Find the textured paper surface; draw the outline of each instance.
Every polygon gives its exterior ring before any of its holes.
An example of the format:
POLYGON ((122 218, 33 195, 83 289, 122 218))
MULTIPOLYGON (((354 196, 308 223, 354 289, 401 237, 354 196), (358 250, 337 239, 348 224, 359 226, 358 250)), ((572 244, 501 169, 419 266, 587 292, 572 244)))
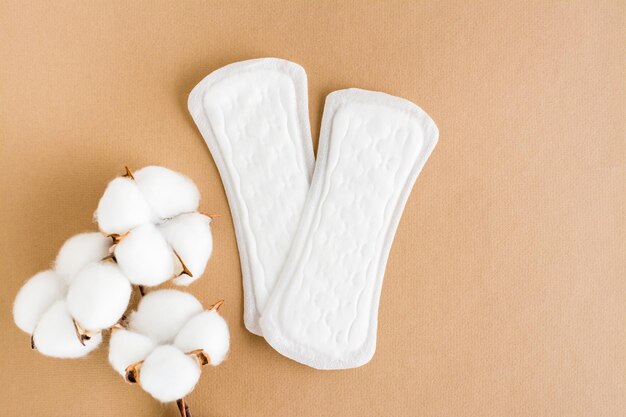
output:
POLYGON ((621 1, 481 2, 272 2, 252 6, 244 2, 137 2, 59 3, 0 2, 1 261, 0 414, 14 416, 177 416, 175 405, 160 406, 139 388, 128 385, 107 365, 105 348, 83 360, 53 360, 30 351, 28 337, 13 325, 10 310, 15 294, 26 278, 49 265, 65 237, 94 227, 90 218, 107 181, 128 166, 163 165, 184 172, 199 183, 203 210, 223 215, 214 225, 215 251, 205 276, 189 288, 206 304, 225 297, 224 313, 232 328, 231 358, 217 368, 207 368, 189 401, 195 416, 618 416, 626 414, 626 95, 626 9, 621 1), (381 298, 377 351, 371 363, 357 370, 318 372, 284 358, 243 328, 241 275, 232 222, 217 169, 185 106, 190 89, 211 71, 237 60, 276 55, 303 65, 308 74, 313 137, 317 138, 324 97, 331 91, 352 86, 383 91, 414 101, 432 116, 440 129, 440 141, 410 196, 391 251, 381 298))

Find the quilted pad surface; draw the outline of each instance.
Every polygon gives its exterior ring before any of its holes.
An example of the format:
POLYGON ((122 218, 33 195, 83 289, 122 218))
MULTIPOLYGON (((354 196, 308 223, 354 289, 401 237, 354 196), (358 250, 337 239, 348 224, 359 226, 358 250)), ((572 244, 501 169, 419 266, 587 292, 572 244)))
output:
POLYGON ((328 96, 325 107, 316 169, 302 220, 284 269, 272 294, 261 319, 264 337, 279 352, 297 361, 319 369, 339 369, 356 367, 368 362, 375 351, 378 308, 383 277, 389 251, 404 206, 414 182, 437 142, 438 132, 434 122, 418 107, 408 101, 381 93, 351 89, 334 92, 328 96))
POLYGON ((189 109, 205 140, 218 167, 227 195, 233 218, 241 260, 244 290, 244 322, 249 331, 260 335, 259 316, 289 251, 309 187, 314 161, 308 117, 308 102, 306 74, 299 65, 281 59, 267 58, 234 63, 211 73, 194 88, 189 97, 189 109))

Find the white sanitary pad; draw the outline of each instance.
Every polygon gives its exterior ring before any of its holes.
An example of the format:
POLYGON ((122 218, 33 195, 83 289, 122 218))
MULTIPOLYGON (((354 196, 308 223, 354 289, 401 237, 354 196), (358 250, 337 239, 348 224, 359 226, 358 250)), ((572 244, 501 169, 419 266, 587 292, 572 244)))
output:
MULTIPOLYGON (((378 308, 384 271, 392 241, 405 204, 415 180, 437 142, 438 130, 428 115, 409 101, 381 93, 352 89, 331 93, 327 98, 323 116, 318 157, 309 195, 287 260, 271 295, 262 311, 261 325, 264 337, 280 354, 318 369, 341 369, 361 366, 370 360, 375 352, 378 308)), ((282 191, 275 201, 281 205, 289 193, 282 191)), ((261 196, 255 204, 269 204, 269 196, 261 196)))
POLYGON ((233 217, 242 266, 244 297, 244 321, 247 328, 255 334, 260 334, 259 317, 289 251, 309 188, 314 162, 308 115, 308 102, 306 74, 299 65, 280 59, 267 58, 240 62, 223 67, 204 78, 191 92, 188 104, 191 114, 210 150, 220 172, 233 217))
POLYGON ((334 92, 328 96, 323 117, 318 157, 312 182, 311 177, 314 162, 308 119, 306 75, 302 67, 287 61, 269 58, 235 63, 210 74, 194 88, 189 99, 189 109, 218 166, 231 207, 242 265, 244 293, 244 322, 250 331, 263 336, 281 354, 318 369, 341 369, 361 366, 370 360, 375 351, 378 309, 385 266, 398 223, 413 184, 437 142, 438 132, 434 122, 418 107, 406 100, 381 93, 353 89, 334 92))

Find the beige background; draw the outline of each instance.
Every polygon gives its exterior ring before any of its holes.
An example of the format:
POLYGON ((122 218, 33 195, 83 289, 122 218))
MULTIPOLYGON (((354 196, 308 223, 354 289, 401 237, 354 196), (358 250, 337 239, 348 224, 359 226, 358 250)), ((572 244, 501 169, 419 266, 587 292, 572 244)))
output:
POLYGON ((205 304, 225 297, 224 313, 232 328, 231 358, 219 368, 207 369, 189 401, 196 416, 622 416, 626 414, 626 53, 626 17, 624 1, 565 1, 529 2, 304 2, 75 2, 0 2, 1 271, 0 414, 10 416, 176 416, 174 405, 161 406, 137 387, 126 385, 106 363, 106 348, 82 360, 52 360, 29 350, 29 339, 12 324, 11 301, 26 278, 49 265, 61 243, 72 234, 94 228, 90 217, 108 180, 128 166, 163 165, 184 172, 200 184, 203 210, 223 214, 214 227, 216 250, 205 277, 190 288, 205 304), (354 86, 385 91, 417 102, 436 120, 441 132, 439 144, 417 182, 402 218, 389 260, 381 302, 377 352, 371 363, 355 371, 319 372, 282 357, 243 328, 241 274, 231 218, 217 170, 185 107, 188 93, 206 74, 233 61, 266 56, 279 56, 302 64, 308 73, 312 130, 317 137, 324 98, 332 90, 354 86))

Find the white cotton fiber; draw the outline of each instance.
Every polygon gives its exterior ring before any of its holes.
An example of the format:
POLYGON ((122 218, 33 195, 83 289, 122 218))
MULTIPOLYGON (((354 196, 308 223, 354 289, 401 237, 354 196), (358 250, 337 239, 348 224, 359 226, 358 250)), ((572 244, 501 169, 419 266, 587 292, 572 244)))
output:
POLYGON ((156 286, 175 276, 175 259, 172 250, 155 225, 151 224, 145 224, 132 229, 126 237, 115 246, 114 252, 117 262, 124 273, 133 284, 151 286, 156 286))
POLYGON ((118 177, 110 182, 100 200, 96 211, 94 215, 98 223, 100 230, 106 234, 122 234, 139 225, 151 222, 155 219, 151 210, 142 193, 133 179, 125 177, 118 177))
POLYGON ((216 310, 205 311, 194 317, 184 326, 175 338, 174 345, 186 352, 190 352, 197 349, 202 349, 209 357, 209 363, 214 366, 218 365, 224 360, 229 349, 229 330, 226 322, 216 310))
POLYGON ((134 173, 135 180, 138 187, 155 214, 160 218, 164 219, 176 216, 182 213, 196 211, 199 204, 200 194, 195 184, 187 177, 179 173, 163 167, 153 166, 148 166, 139 170, 134 173))
POLYGON ((184 325, 193 317, 203 310, 201 303, 194 297, 190 294, 175 290, 158 290, 149 293, 142 298, 136 311, 132 313, 129 319, 129 326, 130 330, 144 334, 159 344, 167 343, 171 343, 184 325))
POLYGON ((149 338, 141 334, 122 329, 113 330, 109 344, 109 353, 108 358, 111 365, 120 375, 125 376, 126 370, 128 366, 141 361, 145 359, 155 347, 155 343, 149 338))
POLYGON ((54 303, 45 313, 41 318, 34 331, 33 338, 36 349, 41 353, 48 356, 60 358, 75 358, 84 356, 99 346, 102 340, 101 334, 96 334, 92 336, 90 340, 85 340, 85 347, 79 342, 72 319, 65 302, 61 300, 54 303))
POLYGON ((32 334, 41 317, 54 302, 63 298, 67 290, 67 287, 64 281, 58 274, 51 270, 47 270, 36 274, 25 283, 19 291, 16 297, 13 307, 13 313, 15 322, 18 327, 25 332, 32 334))
POLYGON ((121 271, 117 265, 112 262, 105 261, 91 264, 81 270, 76 276, 69 288, 67 296, 67 305, 72 316, 84 330, 98 331, 110 327, 117 323, 127 308, 131 293, 131 284, 121 271))
POLYGON ((211 230, 210 226, 211 220, 208 216, 196 212, 194 213, 188 213, 177 216, 159 225, 159 229, 171 247, 178 255, 192 275, 183 274, 174 280, 174 283, 181 285, 188 285, 200 277, 204 272, 208 261, 211 255, 213 246, 211 230))
POLYGON ((156 399, 162 402, 169 402, 182 398, 191 392, 194 388, 200 377, 200 366, 195 358, 186 355, 176 347, 170 345, 158 346, 146 359, 139 369, 139 380, 142 388, 156 399))
POLYGON ((93 233, 83 233, 74 236, 65 241, 58 254, 55 263, 55 271, 66 280, 69 285, 77 272, 88 264, 98 261, 109 255, 109 249, 112 244, 112 239, 100 233, 95 232, 93 233))

